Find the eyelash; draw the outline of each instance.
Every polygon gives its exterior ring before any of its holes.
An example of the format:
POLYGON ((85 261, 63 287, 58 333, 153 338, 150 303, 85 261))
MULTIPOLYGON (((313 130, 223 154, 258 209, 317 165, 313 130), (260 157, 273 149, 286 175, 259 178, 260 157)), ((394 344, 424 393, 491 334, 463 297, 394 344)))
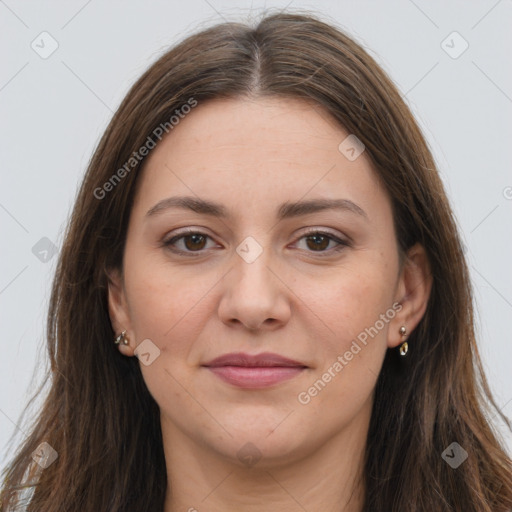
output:
MULTIPOLYGON (((162 246, 170 250, 175 253, 189 257, 193 257, 202 255, 206 249, 202 249, 198 251, 186 251, 173 247, 173 244, 180 240, 193 235, 200 235, 208 239, 211 239, 211 237, 199 231, 192 230, 188 230, 177 235, 166 241, 163 241, 162 246)), ((326 237, 338 244, 338 245, 329 250, 319 251, 307 251, 316 254, 320 257, 325 257, 329 256, 333 253, 337 253, 350 246, 350 242, 339 239, 331 233, 319 230, 313 230, 303 234, 298 240, 298 241, 311 236, 318 235, 326 237)))

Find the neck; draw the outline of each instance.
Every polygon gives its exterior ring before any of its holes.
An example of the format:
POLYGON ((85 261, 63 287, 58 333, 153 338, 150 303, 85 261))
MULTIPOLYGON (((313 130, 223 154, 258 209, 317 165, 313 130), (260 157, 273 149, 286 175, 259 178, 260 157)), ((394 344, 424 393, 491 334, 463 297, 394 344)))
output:
POLYGON ((271 503, 273 509, 283 512, 295 512, 299 510, 321 510, 325 512, 362 512, 364 497, 363 466, 369 415, 333 437, 304 456, 286 460, 263 457, 250 467, 200 444, 177 429, 163 418, 162 425, 168 482, 164 512, 240 512, 267 512, 271 503))

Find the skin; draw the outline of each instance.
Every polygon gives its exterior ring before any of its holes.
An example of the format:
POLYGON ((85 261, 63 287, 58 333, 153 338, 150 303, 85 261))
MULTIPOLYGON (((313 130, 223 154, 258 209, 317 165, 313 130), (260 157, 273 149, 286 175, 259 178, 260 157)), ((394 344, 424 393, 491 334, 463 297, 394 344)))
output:
POLYGON ((390 201, 365 152, 351 162, 337 148, 349 134, 317 106, 298 99, 253 98, 210 101, 199 105, 150 153, 140 180, 129 223, 122 274, 114 270, 110 273, 109 310, 115 332, 126 330, 130 344, 118 348, 126 357, 134 357, 134 349, 147 338, 161 351, 150 365, 140 364, 147 387, 159 405, 169 486, 164 512, 191 511, 226 512, 279 510, 283 512, 309 510, 360 512, 365 488, 360 476, 376 381, 386 352, 404 341, 398 330, 404 325, 410 334, 424 313, 432 284, 423 247, 414 246, 400 265, 390 201), (201 365, 219 355, 239 351, 254 354, 270 351, 301 362, 309 367, 294 378, 260 390, 241 389, 223 381, 201 365), (360 207, 366 215, 347 210, 325 210, 279 221, 275 214, 281 203, 321 198, 348 199, 360 207), (173 207, 150 216, 145 214, 162 199, 181 195, 221 202, 233 217, 223 219, 173 207), (349 350, 354 339, 388 312, 388 322, 333 376, 332 365, 349 350), (246 237, 253 237, 264 251, 250 264, 235 251, 246 237), (188 226, 208 237, 174 241, 174 248, 193 255, 179 255, 163 244, 188 226), (311 387, 331 367, 331 380, 306 404, 300 403, 297 396, 311 387), (336 240, 320 237, 320 248, 305 235, 317 229, 349 243, 338 252, 336 240), (253 466, 237 455, 243 447, 259 459, 253 466), (393 309, 394 302, 402 304, 399 312, 393 309))

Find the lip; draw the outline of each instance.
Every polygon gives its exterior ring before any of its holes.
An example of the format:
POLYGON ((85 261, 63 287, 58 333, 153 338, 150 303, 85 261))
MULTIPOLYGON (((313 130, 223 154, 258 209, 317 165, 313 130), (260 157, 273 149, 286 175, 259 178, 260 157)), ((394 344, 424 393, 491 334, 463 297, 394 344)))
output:
POLYGON ((300 374, 308 367, 303 363, 272 353, 264 353, 253 355, 238 352, 227 354, 218 357, 203 365, 223 381, 238 387, 248 389, 259 389, 275 385, 279 383, 290 379, 300 374))

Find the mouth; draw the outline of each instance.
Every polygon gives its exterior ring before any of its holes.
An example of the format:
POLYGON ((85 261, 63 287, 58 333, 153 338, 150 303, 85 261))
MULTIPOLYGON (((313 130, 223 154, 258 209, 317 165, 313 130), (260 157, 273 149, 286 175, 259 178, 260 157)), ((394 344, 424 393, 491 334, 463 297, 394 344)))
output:
POLYGON ((259 389, 275 385, 299 375, 309 367, 303 363, 286 358, 277 354, 267 353, 252 355, 241 353, 231 353, 218 357, 202 366, 209 370, 215 375, 225 382, 237 387, 247 389, 259 389))

